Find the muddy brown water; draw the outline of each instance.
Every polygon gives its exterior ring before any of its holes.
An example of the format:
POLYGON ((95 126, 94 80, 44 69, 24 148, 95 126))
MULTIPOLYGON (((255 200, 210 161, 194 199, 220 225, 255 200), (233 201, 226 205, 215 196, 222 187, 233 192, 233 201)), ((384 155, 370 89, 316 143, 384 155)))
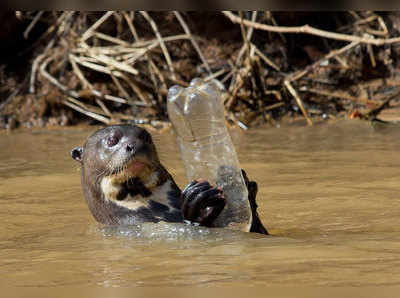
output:
MULTIPOLYGON (((78 164, 69 157, 69 150, 82 142, 93 131, 94 127, 53 130, 21 131, 0 134, 0 269, 1 283, 16 286, 37 286, 44 287, 72 285, 122 286, 131 285, 157 286, 216 285, 328 285, 333 286, 400 285, 400 131, 396 129, 377 133, 365 122, 350 121, 312 127, 289 127, 256 129, 246 133, 232 132, 242 166, 259 184, 258 204, 260 217, 273 235, 269 237, 217 229, 192 229, 179 225, 150 225, 140 228, 108 228, 97 224, 90 215, 82 197, 78 164)), ((154 135, 162 161, 173 174, 181 187, 186 181, 173 134, 154 135)))

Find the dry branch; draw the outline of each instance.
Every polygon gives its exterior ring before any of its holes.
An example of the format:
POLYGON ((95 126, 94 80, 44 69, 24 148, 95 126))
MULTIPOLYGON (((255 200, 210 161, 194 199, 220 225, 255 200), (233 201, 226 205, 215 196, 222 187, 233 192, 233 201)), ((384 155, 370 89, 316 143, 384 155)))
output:
POLYGON ((158 39, 163 52, 169 68, 172 74, 173 78, 175 78, 175 74, 174 67, 173 67, 170 55, 166 47, 163 39, 161 35, 155 22, 154 21, 147 12, 143 11, 140 11, 140 12, 147 21, 148 21, 152 28, 157 38, 158 39))
POLYGON ((111 11, 108 11, 110 12, 107 12, 100 18, 83 34, 81 39, 83 43, 85 41, 93 35, 94 31, 110 17, 115 12, 111 11))
POLYGON ((358 36, 336 33, 315 28, 308 25, 288 27, 286 26, 273 26, 250 21, 245 19, 242 20, 241 18, 228 11, 223 11, 223 14, 227 17, 234 23, 240 24, 241 22, 245 25, 256 29, 279 33, 286 33, 309 34, 319 36, 324 38, 340 40, 345 41, 363 43, 368 44, 372 44, 378 46, 400 42, 400 37, 384 39, 369 37, 358 37, 358 36))
POLYGON ((191 33, 189 28, 183 19, 178 11, 174 11, 174 14, 178 20, 185 32, 190 38, 191 41, 200 58, 205 66, 208 72, 211 74, 211 69, 201 50, 191 33))
POLYGON ((359 42, 353 42, 338 50, 334 50, 329 53, 322 58, 308 66, 304 69, 294 73, 286 77, 286 80, 290 81, 294 81, 299 79, 314 69, 322 64, 323 62, 335 57, 348 51, 359 44, 359 42))
POLYGON ((292 86, 290 82, 288 81, 284 81, 284 83, 286 87, 290 93, 295 99, 301 111, 306 119, 308 124, 311 125, 313 124, 310 118, 309 117, 307 112, 302 101, 296 91, 292 86))
POLYGON ((168 89, 173 83, 187 87, 193 76, 201 76, 204 80, 219 79, 229 91, 225 100, 226 116, 243 129, 250 127, 254 118, 272 123, 274 115, 298 113, 297 105, 309 124, 313 122, 310 115, 315 115, 319 105, 336 103, 339 109, 368 108, 381 104, 382 95, 393 85, 400 84, 396 76, 389 77, 377 84, 359 78, 370 69, 373 77, 379 69, 396 75, 396 66, 393 58, 396 48, 389 45, 400 42, 400 37, 391 37, 390 33, 395 32, 387 18, 373 12, 351 12, 350 22, 341 25, 331 32, 308 26, 280 27, 271 12, 232 13, 226 10, 219 16, 226 27, 226 17, 232 21, 233 37, 226 44, 226 38, 211 38, 191 27, 193 12, 184 15, 176 11, 167 13, 129 12, 106 11, 96 20, 96 14, 68 12, 34 13, 29 14, 25 35, 31 37, 33 28, 43 18, 47 21, 53 17, 54 21, 40 39, 46 41, 33 59, 27 85, 32 94, 49 92, 46 83, 52 84, 66 96, 60 102, 67 107, 105 124, 121 121, 155 124, 154 119, 166 119, 165 105, 168 89), (308 35, 320 36, 322 47, 299 44, 299 50, 304 51, 310 59, 296 65, 291 62, 293 51, 289 48, 293 37, 284 33, 305 34, 302 38, 308 35), (347 76, 352 85, 342 87, 335 78, 340 75, 347 76), (341 42, 325 42, 328 39, 350 42, 341 48, 330 49, 341 42), (322 53, 324 47, 331 51, 327 54, 322 53), (276 38, 271 32, 279 33, 280 38, 276 38), (331 96, 334 100, 327 101, 323 98, 331 96), (353 34, 344 34, 335 32, 352 32, 353 34), (375 45, 388 45, 384 47, 372 47, 375 45), (172 22, 170 26, 160 22, 172 22), (327 83, 330 89, 324 88, 327 83))

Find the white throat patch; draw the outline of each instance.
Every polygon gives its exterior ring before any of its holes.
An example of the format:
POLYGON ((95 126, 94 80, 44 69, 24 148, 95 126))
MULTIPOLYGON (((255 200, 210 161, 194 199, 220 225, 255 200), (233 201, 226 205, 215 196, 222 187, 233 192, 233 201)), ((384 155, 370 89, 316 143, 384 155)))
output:
POLYGON ((140 207, 149 207, 149 200, 152 200, 162 204, 170 208, 171 209, 170 203, 168 202, 167 193, 172 190, 172 181, 168 180, 160 186, 151 189, 152 193, 149 197, 144 197, 139 194, 134 196, 128 194, 127 197, 122 200, 117 200, 117 196, 121 190, 121 186, 117 184, 114 184, 112 178, 107 176, 102 179, 100 185, 101 189, 107 202, 112 202, 118 205, 129 209, 134 210, 140 207))

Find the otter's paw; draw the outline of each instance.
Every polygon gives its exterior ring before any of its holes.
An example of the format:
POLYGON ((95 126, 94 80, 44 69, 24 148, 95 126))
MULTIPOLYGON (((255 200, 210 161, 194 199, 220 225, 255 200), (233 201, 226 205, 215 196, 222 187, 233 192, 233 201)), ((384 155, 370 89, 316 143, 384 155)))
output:
POLYGON ((225 206, 226 202, 224 197, 223 192, 220 188, 212 187, 208 181, 193 181, 188 185, 184 189, 181 196, 182 200, 182 211, 184 220, 193 223, 197 223, 200 225, 210 227, 221 212, 225 206))

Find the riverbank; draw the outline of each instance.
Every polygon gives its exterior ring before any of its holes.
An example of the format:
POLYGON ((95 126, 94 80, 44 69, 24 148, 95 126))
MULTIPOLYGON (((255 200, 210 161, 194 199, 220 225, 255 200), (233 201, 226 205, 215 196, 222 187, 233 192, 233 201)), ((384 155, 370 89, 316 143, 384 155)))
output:
POLYGON ((290 122, 302 117, 310 126, 316 122, 347 118, 373 119, 385 110, 398 110, 400 89, 400 65, 398 57, 400 53, 400 20, 398 12, 284 12, 111 12, 91 13, 71 12, 8 12, 1 15, 7 24, 0 33, 1 46, 0 51, 0 128, 71 126, 81 124, 109 124, 125 122, 144 124, 156 130, 167 129, 169 125, 166 109, 167 89, 176 84, 187 86, 192 78, 219 79, 228 91, 225 97, 226 117, 229 124, 245 130, 264 125, 277 126, 281 121, 290 122))

